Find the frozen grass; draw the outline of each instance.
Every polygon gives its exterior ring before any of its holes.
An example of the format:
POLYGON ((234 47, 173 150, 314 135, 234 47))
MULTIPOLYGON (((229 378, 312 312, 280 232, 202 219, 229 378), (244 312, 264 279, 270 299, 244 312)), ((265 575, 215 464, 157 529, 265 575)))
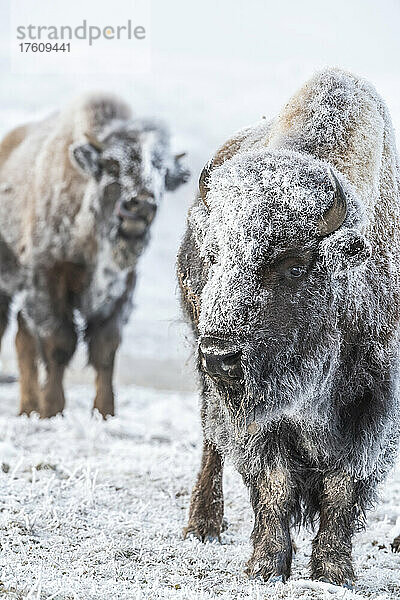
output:
POLYGON ((291 598, 316 599, 394 599, 400 596, 399 570, 400 556, 389 552, 396 521, 400 517, 400 471, 396 472, 383 491, 383 502, 370 517, 367 531, 357 536, 354 555, 359 579, 355 592, 310 581, 307 569, 311 534, 302 531, 295 537, 298 548, 290 583, 271 586, 247 581, 243 574, 244 564, 250 553, 249 539, 252 517, 246 491, 237 473, 228 465, 225 476, 226 515, 230 524, 221 545, 214 543, 203 545, 195 539, 182 540, 181 533, 187 514, 191 487, 197 470, 201 445, 196 396, 132 387, 120 388, 118 396, 118 416, 105 422, 90 416, 90 389, 85 386, 71 386, 65 416, 45 421, 16 416, 17 385, 2 386, 2 406, 0 423, 0 597, 42 599, 97 600, 177 598, 181 600, 291 598))

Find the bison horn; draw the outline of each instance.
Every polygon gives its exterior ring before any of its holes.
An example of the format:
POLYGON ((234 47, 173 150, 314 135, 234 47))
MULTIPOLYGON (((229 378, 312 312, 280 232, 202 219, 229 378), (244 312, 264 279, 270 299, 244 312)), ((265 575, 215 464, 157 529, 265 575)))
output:
POLYGON ((333 169, 329 169, 329 176, 333 186, 335 194, 334 195, 334 199, 332 205, 327 209, 318 225, 318 233, 322 236, 326 236, 335 231, 342 225, 347 215, 347 203, 345 194, 341 185, 332 170, 333 169))
POLYGON ((211 173, 212 161, 211 159, 204 167, 200 175, 199 182, 199 189, 201 200, 209 211, 209 207, 207 203, 206 198, 209 188, 209 177, 211 173))
POLYGON ((104 148, 104 144, 97 139, 94 135, 86 131, 84 135, 90 144, 92 146, 99 151, 102 151, 104 148))
POLYGON ((186 156, 187 153, 186 152, 182 152, 180 153, 175 155, 174 158, 175 161, 179 161, 181 159, 186 156))

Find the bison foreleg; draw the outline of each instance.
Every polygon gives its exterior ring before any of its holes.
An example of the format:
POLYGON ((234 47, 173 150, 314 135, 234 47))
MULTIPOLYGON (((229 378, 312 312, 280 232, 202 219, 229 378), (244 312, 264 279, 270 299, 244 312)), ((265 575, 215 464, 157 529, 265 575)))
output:
POLYGON ((98 410, 105 419, 109 415, 114 415, 114 405, 113 376, 115 355, 121 340, 118 316, 105 321, 94 321, 89 324, 86 333, 86 337, 88 342, 89 358, 89 362, 94 368, 96 372, 96 394, 93 408, 98 410))
POLYGON ((20 409, 19 414, 25 414, 29 415, 33 412, 39 412, 39 394, 37 364, 37 347, 35 338, 29 330, 21 312, 20 311, 17 318, 18 324, 18 329, 15 340, 20 376, 20 409))
POLYGON ((65 403, 63 384, 63 377, 65 369, 73 355, 77 344, 77 335, 75 331, 73 323, 69 321, 62 321, 59 325, 52 333, 47 336, 40 338, 40 346, 47 373, 46 380, 40 394, 40 414, 41 418, 51 417, 63 411, 65 403))
POLYGON ((201 466, 196 483, 192 492, 190 505, 188 526, 184 529, 184 537, 191 534, 197 537, 203 541, 208 541, 219 540, 222 529, 224 505, 223 494, 223 463, 221 455, 213 445, 204 439, 201 466))
POLYGON ((266 581, 271 580, 279 580, 284 581, 290 576, 292 557, 292 545, 289 526, 289 519, 292 501, 292 492, 289 475, 285 470, 277 468, 271 471, 268 476, 260 476, 257 482, 250 485, 250 492, 254 513, 254 526, 252 534, 253 554, 247 564, 246 574, 252 578, 260 578, 266 581))
POLYGON ((10 297, 0 292, 0 345, 1 347, 1 342, 6 329, 7 328, 9 312, 10 301, 10 297))
POLYGON ((355 528, 356 512, 355 508, 356 504, 355 485, 350 476, 345 473, 332 473, 323 477, 320 501, 320 524, 318 533, 313 541, 311 561, 311 574, 313 578, 352 588, 355 577, 353 569, 351 556, 352 548, 352 537, 355 528))

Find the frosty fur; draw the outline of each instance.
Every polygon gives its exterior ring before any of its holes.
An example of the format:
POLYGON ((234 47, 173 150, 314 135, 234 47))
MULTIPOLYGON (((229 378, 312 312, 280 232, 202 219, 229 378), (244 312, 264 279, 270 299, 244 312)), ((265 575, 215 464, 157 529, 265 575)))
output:
POLYGON ((114 412, 112 376, 115 353, 120 342, 122 327, 129 315, 137 262, 148 242, 151 221, 166 189, 173 189, 186 180, 188 173, 170 153, 168 130, 161 123, 133 117, 127 104, 113 95, 94 94, 79 98, 63 110, 41 121, 24 125, 10 132, 0 143, 0 300, 3 332, 6 325, 8 307, 13 296, 20 291, 23 296, 16 344, 21 377, 21 412, 39 411, 42 417, 52 416, 64 408, 62 380, 64 370, 74 352, 77 340, 74 311, 78 310, 83 318, 90 362, 97 372, 97 390, 95 406, 104 416, 114 412), (39 389, 37 374, 38 360, 44 361, 47 375, 43 390, 39 389), (121 203, 133 201, 136 207, 127 219, 120 217, 121 203), (145 220, 140 213, 144 205, 153 212, 145 220))
MULTIPOLYGON (((225 340, 224 350, 242 350, 243 383, 229 387, 210 378, 198 363, 202 389, 202 421, 208 452, 231 457, 249 488, 255 514, 253 535, 254 552, 246 572, 251 576, 288 578, 292 552, 289 527, 319 517, 319 530, 313 544, 311 571, 312 577, 350 586, 354 578, 351 557, 351 536, 375 497, 375 490, 392 465, 398 442, 398 397, 400 294, 400 238, 399 165, 390 118, 384 103, 369 83, 344 71, 330 69, 317 74, 295 94, 276 119, 245 129, 226 142, 208 164, 206 196, 201 193, 190 210, 187 231, 178 256, 178 272, 184 309, 192 325, 196 341, 218 338, 225 340), (348 212, 343 225, 326 237, 318 236, 318 226, 335 197, 328 170, 332 168, 346 195, 348 212), (284 255, 307 256, 311 264, 306 277, 294 285, 281 281, 276 264, 284 255)), ((188 528, 196 533, 198 495, 193 495, 188 528)), ((201 470, 195 490, 208 488, 201 470)), ((213 508, 210 504, 208 521, 214 522, 213 508)), ((197 532, 202 539, 208 536, 204 529, 197 532)))

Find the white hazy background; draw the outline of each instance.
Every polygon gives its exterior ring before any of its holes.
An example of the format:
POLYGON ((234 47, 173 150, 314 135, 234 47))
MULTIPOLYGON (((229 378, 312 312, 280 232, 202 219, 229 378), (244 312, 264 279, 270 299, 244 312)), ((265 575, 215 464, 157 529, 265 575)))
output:
MULTIPOLYGON (((183 0, 152 0, 148 31, 151 53, 151 65, 145 73, 118 74, 118 51, 122 62, 126 59, 114 40, 112 55, 102 44, 82 48, 82 62, 88 52, 98 52, 98 63, 105 65, 102 73, 67 73, 60 68, 59 73, 37 75, 12 72, 10 44, 19 44, 10 28, 12 0, 2 0, 0 7, 0 134, 29 119, 41 117, 87 90, 112 90, 128 100, 138 115, 153 115, 166 120, 173 134, 173 144, 176 151, 186 150, 193 175, 190 183, 173 194, 166 195, 153 231, 151 244, 140 264, 139 282, 135 297, 136 306, 126 330, 117 365, 117 381, 159 388, 183 390, 194 387, 188 359, 190 352, 180 315, 174 269, 176 252, 184 229, 187 209, 194 195, 199 172, 212 153, 232 132, 265 116, 274 116, 295 90, 317 70, 326 66, 339 66, 357 73, 371 80, 388 104, 397 132, 400 127, 400 79, 399 72, 400 38, 398 31, 400 19, 400 1, 393 0, 338 0, 329 3, 321 0, 240 1, 212 0, 190 3, 183 0)), ((85 18, 94 24, 123 23, 130 17, 135 23, 134 1, 117 0, 107 3, 71 0, 67 3, 58 0, 49 4, 59 7, 59 19, 67 25, 70 18, 78 22, 85 18)), ((85 352, 80 348, 68 375, 70 381, 85 382, 93 376, 85 366, 85 352)), ((2 351, 3 370, 16 373, 13 341, 15 329, 12 325, 5 338, 2 351)), ((49 3, 44 0, 35 0, 32 4, 38 6, 49 3)))

